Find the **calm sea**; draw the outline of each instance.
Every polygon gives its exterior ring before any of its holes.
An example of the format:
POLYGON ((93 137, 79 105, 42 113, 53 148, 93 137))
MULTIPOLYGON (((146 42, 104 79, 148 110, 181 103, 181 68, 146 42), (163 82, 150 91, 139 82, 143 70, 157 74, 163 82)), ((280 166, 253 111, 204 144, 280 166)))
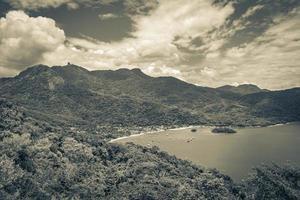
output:
POLYGON ((197 132, 191 132, 190 128, 178 130, 171 130, 122 139, 116 142, 122 143, 131 142, 146 146, 158 146, 163 150, 180 158, 189 160, 200 165, 212 168, 216 168, 225 174, 230 175, 235 181, 239 181, 247 176, 251 172, 252 168, 263 163, 273 163, 283 164, 288 161, 296 165, 300 166, 300 123, 291 123, 289 124, 258 128, 249 128, 237 129, 238 133, 234 134, 215 134, 211 133, 211 128, 197 128, 197 132))

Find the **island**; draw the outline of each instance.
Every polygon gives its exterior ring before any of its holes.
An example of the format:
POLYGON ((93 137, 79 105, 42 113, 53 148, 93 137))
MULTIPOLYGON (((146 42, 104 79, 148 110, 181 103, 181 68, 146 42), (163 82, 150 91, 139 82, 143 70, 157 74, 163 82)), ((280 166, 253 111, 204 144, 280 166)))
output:
POLYGON ((212 133, 221 133, 232 134, 237 132, 237 131, 231 128, 227 127, 217 127, 213 129, 212 128, 212 133))

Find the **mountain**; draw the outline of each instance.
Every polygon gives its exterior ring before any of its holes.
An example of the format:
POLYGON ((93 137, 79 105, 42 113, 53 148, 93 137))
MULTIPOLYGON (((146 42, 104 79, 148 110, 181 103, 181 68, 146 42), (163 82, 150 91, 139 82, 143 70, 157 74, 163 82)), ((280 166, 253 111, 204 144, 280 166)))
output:
POLYGON ((299 88, 281 91, 272 91, 255 93, 244 95, 216 89, 196 86, 171 77, 154 78, 144 74, 138 69, 122 69, 114 71, 90 71, 75 65, 49 67, 40 65, 25 70, 14 78, 0 78, 0 199, 121 199, 129 200, 188 199, 299 199, 299 169, 292 166, 280 166, 260 167, 244 182, 240 184, 234 183, 231 178, 213 169, 206 169, 162 152, 156 147, 149 148, 130 144, 123 145, 107 143, 109 139, 129 134, 124 127, 144 126, 200 124, 220 124, 249 125, 275 123, 279 121, 291 121, 299 119, 299 88))
POLYGON ((7 133, 11 132, 16 133, 28 133, 34 135, 38 132, 57 131, 57 126, 52 126, 47 123, 48 122, 43 122, 30 117, 26 115, 23 108, 15 105, 14 103, 9 101, 5 99, 0 98, 0 140, 1 142, 3 138, 7 137, 7 133))
POLYGON ((171 125, 209 124, 247 126, 248 125, 264 125, 299 120, 299 88, 283 91, 269 91, 261 89, 254 85, 226 86, 219 88, 212 88, 196 86, 172 77, 151 77, 145 74, 139 69, 126 69, 89 71, 79 66, 73 65, 48 67, 44 65, 38 65, 27 69, 13 78, 0 79, 0 87, 1 97, 8 99, 24 107, 30 116, 54 123, 63 123, 71 125, 77 124, 82 125, 113 124, 119 126, 148 126, 171 125), (285 99, 286 94, 294 100, 285 99))
POLYGON ((243 85, 235 86, 227 85, 217 88, 217 90, 228 92, 236 93, 237 94, 244 95, 256 93, 262 92, 266 92, 269 90, 259 88, 258 86, 251 84, 241 84, 243 85))
POLYGON ((294 88, 280 91, 267 92, 255 93, 243 96, 242 96, 240 100, 241 104, 248 106, 252 115, 259 117, 268 118, 274 118, 281 119, 284 121, 291 121, 300 120, 299 114, 300 112, 300 88, 294 88))
POLYGON ((22 105, 32 117, 37 117, 46 121, 53 120, 55 124, 57 121, 64 122, 68 124, 100 124, 131 125, 149 126, 151 125, 176 124, 199 123, 198 117, 184 110, 178 108, 160 104, 154 101, 150 101, 146 98, 133 98, 129 92, 121 89, 123 87, 114 87, 119 84, 124 85, 124 81, 129 83, 139 75, 144 75, 135 70, 119 70, 115 72, 106 72, 102 73, 96 72, 90 72, 80 67, 72 65, 61 67, 56 66, 51 68, 43 65, 39 65, 27 69, 14 78, 6 82, 0 86, 1 96, 22 105))

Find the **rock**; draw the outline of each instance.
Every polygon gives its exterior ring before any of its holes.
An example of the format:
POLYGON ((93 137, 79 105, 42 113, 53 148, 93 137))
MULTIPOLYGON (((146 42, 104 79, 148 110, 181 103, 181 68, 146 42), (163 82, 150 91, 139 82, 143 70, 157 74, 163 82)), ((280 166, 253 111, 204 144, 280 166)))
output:
POLYGON ((224 133, 231 134, 236 133, 236 130, 233 129, 228 127, 218 127, 213 129, 212 128, 212 133, 224 133))

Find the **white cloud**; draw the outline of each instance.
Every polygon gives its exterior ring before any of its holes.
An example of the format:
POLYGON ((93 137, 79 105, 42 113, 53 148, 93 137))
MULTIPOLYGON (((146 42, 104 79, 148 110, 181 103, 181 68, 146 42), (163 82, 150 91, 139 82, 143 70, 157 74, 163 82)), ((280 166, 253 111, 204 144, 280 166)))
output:
POLYGON ((201 73, 203 76, 212 78, 216 76, 217 72, 215 71, 216 70, 208 67, 204 67, 201 71, 201 73))
POLYGON ((22 11, 9 11, 6 16, 0 19, 0 66, 5 67, 10 67, 10 69, 21 69, 27 66, 43 60, 43 55, 47 52, 55 51, 57 47, 63 44, 65 39, 64 31, 56 27, 54 20, 48 18, 40 17, 34 18, 27 15, 22 11))
MULTIPOLYGON (((22 16, 17 20, 13 17, 8 16, 0 20, 0 37, 1 41, 0 52, 1 66, 12 66, 19 64, 40 62, 50 65, 63 65, 69 62, 84 66, 91 70, 96 69, 114 69, 123 67, 132 68, 138 67, 148 74, 156 76, 160 75, 173 76, 201 85, 218 86, 231 83, 255 83, 264 88, 276 89, 296 86, 300 85, 299 81, 300 71, 299 67, 300 59, 300 12, 297 8, 285 16, 281 16, 274 19, 274 23, 260 36, 248 43, 227 49, 223 48, 226 43, 235 32, 244 28, 248 24, 248 19, 264 7, 256 6, 249 8, 241 18, 236 20, 232 27, 228 27, 227 19, 235 11, 230 3, 226 7, 212 5, 210 0, 191 0, 187 3, 183 0, 161 0, 157 8, 146 15, 137 15, 131 16, 135 26, 134 32, 131 33, 132 37, 116 42, 107 43, 91 39, 67 38, 68 43, 64 44, 65 38, 63 31, 56 27, 53 20, 46 18, 32 18, 19 11, 15 14, 22 16)), ((9 74, 2 68, 0 74, 9 74)), ((109 18, 113 16, 105 16, 109 18)))
MULTIPOLYGON (((300 86, 300 56, 300 9, 296 9, 284 17, 280 16, 280 18, 273 20, 277 23, 267 29, 263 34, 251 42, 239 47, 234 47, 227 50, 224 55, 216 59, 207 59, 199 65, 208 66, 216 71, 215 79, 210 81, 209 85, 214 86, 219 86, 228 83, 236 82, 241 83, 247 82, 256 84, 264 88, 279 89, 300 86)), ((198 77, 199 80, 208 77, 203 75, 203 77, 198 77)), ((191 73, 190 76, 194 76, 191 73)))
POLYGON ((100 14, 98 15, 101 21, 102 20, 115 19, 120 17, 121 16, 111 13, 107 13, 105 14, 100 14))
MULTIPOLYGON (((178 36, 188 38, 189 36, 194 37, 201 35, 207 35, 207 32, 222 25, 228 16, 234 11, 230 4, 225 7, 212 6, 210 1, 203 1, 193 0, 186 4, 184 0, 165 1, 160 2, 159 7, 151 12, 150 16, 143 16, 139 15, 131 18, 134 19, 136 31, 132 33, 133 38, 126 38, 119 42, 106 43, 92 40, 73 38, 69 38, 70 43, 76 47, 80 46, 88 51, 77 53, 75 51, 76 56, 70 56, 74 51, 68 50, 66 54, 61 50, 56 53, 48 54, 47 59, 47 63, 53 63, 52 59, 56 58, 56 62, 62 55, 67 54, 68 60, 75 63, 92 68, 109 68, 130 67, 128 68, 138 67, 145 69, 155 62, 157 67, 164 75, 180 75, 175 73, 180 71, 180 64, 182 60, 185 60, 187 55, 179 50, 173 43, 174 38, 178 36), (173 70, 165 70, 171 68, 172 66, 173 70)), ((222 41, 215 41, 208 49, 213 50, 218 49, 222 41)), ((149 74, 156 75, 156 70, 149 74)))
MULTIPOLYGON (((29 64, 39 62, 50 65, 62 65, 70 62, 87 67, 90 69, 101 69, 126 67, 130 68, 139 67, 153 76, 160 74, 181 77, 181 69, 187 66, 181 65, 181 62, 188 58, 189 55, 182 52, 173 44, 174 38, 179 37, 189 40, 198 36, 202 36, 207 39, 208 32, 222 25, 226 19, 233 11, 233 7, 229 4, 225 7, 213 6, 209 0, 197 1, 199 0, 192 0, 187 4, 182 0, 176 0, 172 1, 162 0, 157 9, 152 11, 148 16, 142 15, 132 16, 132 21, 134 19, 136 31, 132 33, 133 38, 126 38, 119 42, 107 43, 93 40, 74 38, 68 38, 69 43, 67 45, 63 44, 65 38, 62 30, 56 28, 53 20, 46 18, 35 18, 29 17, 25 14, 20 12, 25 20, 24 26, 33 31, 20 32, 19 38, 24 41, 28 41, 28 44, 22 46, 23 51, 18 51, 20 44, 12 48, 13 53, 5 55, 7 62, 2 66, 7 66, 8 61, 13 62, 6 58, 10 55, 14 56, 23 54, 22 52, 30 52, 25 56, 17 56, 20 59, 15 62, 24 64, 23 59, 29 64), (48 34, 59 32, 60 34, 51 39, 56 42, 54 46, 47 44, 50 40, 40 41, 40 37, 33 37, 36 27, 30 29, 32 23, 38 26, 37 22, 42 19, 45 21, 52 21, 52 26, 48 28, 44 27, 43 30, 48 34), (35 51, 37 47, 44 50, 44 46, 50 46, 39 54, 35 51), (39 45, 30 46, 29 44, 35 44, 37 42, 39 45), (149 70, 152 66, 155 69, 149 70)), ((214 41, 209 45, 205 46, 207 51, 215 51, 222 45, 223 41, 214 41)), ((216 52, 211 52, 211 57, 217 57, 216 52)), ((10 46, 14 43, 14 37, 12 39, 10 46)), ((17 22, 13 21, 9 24, 16 24, 17 22)))
POLYGON ((241 18, 244 19, 249 17, 256 13, 257 11, 262 9, 264 6, 262 5, 258 5, 254 6, 250 8, 246 11, 247 12, 243 14, 241 18))
POLYGON ((150 65, 145 67, 142 71, 148 74, 151 74, 153 76, 175 76, 179 78, 182 78, 181 73, 181 71, 174 68, 165 66, 166 65, 161 66, 157 66, 156 63, 151 63, 150 65))

